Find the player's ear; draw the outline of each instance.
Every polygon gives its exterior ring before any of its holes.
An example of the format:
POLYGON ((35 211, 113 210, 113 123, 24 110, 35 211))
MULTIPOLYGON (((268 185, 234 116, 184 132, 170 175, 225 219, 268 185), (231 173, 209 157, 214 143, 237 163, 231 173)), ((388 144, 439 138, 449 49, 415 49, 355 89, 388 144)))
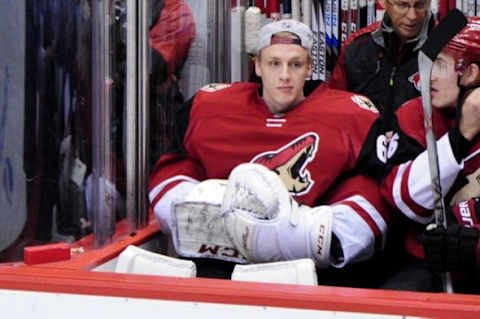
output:
POLYGON ((308 65, 307 66, 307 70, 305 78, 308 79, 310 79, 312 74, 312 59, 310 55, 309 54, 308 62, 307 60, 308 65))
POLYGON ((473 85, 480 85, 480 68, 479 64, 475 63, 472 63, 471 65, 472 69, 473 85))
POLYGON ((468 65, 464 72, 462 76, 461 83, 462 85, 467 86, 471 86, 480 84, 480 69, 479 65, 475 63, 470 63, 472 64, 468 65))
POLYGON ((255 72, 258 77, 261 77, 262 75, 262 73, 260 61, 260 57, 258 55, 255 59, 255 72))

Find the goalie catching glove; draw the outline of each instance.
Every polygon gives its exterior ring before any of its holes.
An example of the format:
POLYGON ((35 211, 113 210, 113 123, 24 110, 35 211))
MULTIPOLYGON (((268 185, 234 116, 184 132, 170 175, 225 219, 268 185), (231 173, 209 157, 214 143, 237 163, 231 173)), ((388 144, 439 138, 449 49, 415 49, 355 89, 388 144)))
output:
POLYGON ((427 230, 421 235, 420 239, 424 246, 426 266, 431 270, 440 272, 462 270, 475 270, 479 264, 480 255, 479 228, 478 219, 480 215, 480 198, 474 198, 467 201, 463 201, 452 207, 450 212, 456 218, 456 222, 450 224, 446 229, 442 226, 431 224, 427 226, 427 230))
POLYGON ((329 206, 321 206, 313 208, 297 204, 291 197, 279 176, 262 165, 249 163, 239 165, 231 172, 225 192, 222 207, 225 217, 225 227, 235 246, 250 262, 268 262, 306 258, 312 258, 318 267, 328 267, 330 263, 330 249, 332 238, 332 232, 333 214, 329 206))

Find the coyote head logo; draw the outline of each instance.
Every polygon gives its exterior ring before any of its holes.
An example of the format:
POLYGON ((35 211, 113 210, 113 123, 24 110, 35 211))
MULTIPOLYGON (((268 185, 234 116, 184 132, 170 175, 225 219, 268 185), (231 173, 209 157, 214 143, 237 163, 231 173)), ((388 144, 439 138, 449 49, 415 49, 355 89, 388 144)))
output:
POLYGON ((256 156, 251 162, 261 164, 265 166, 278 174, 286 186, 289 192, 296 196, 306 194, 310 189, 314 183, 307 168, 308 163, 313 160, 317 150, 319 138, 317 134, 311 132, 301 136, 293 141, 277 150, 263 153, 256 156))

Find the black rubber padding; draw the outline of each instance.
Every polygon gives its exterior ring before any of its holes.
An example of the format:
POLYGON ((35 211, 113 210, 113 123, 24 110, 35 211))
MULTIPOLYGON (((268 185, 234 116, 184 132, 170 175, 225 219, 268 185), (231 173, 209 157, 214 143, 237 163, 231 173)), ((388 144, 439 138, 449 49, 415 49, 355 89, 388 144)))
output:
POLYGON ((459 32, 467 25, 467 19, 461 11, 457 9, 452 9, 440 22, 431 32, 427 40, 420 50, 433 61, 448 42, 459 32))

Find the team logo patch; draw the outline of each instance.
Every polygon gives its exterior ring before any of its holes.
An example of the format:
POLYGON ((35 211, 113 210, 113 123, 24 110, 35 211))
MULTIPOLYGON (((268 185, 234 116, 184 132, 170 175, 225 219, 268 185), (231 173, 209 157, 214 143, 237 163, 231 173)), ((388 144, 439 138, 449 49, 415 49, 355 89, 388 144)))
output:
POLYGON ((375 113, 379 113, 379 112, 375 105, 367 97, 359 95, 353 95, 351 98, 353 102, 354 102, 362 108, 368 110, 369 110, 375 113))
POLYGON ((319 136, 315 133, 311 132, 303 135, 286 145, 277 150, 263 153, 256 156, 251 162, 261 164, 265 166, 279 175, 286 186, 289 192, 296 196, 306 194, 310 190, 314 183, 306 166, 314 159, 318 146, 319 136))
POLYGON ((408 77, 408 81, 413 84, 415 88, 419 91, 421 91, 420 76, 419 72, 416 72, 416 73, 408 77))
POLYGON ((219 83, 211 83, 201 88, 202 91, 209 92, 213 92, 221 90, 227 88, 231 86, 231 84, 219 83))
POLYGON ((470 174, 466 176, 468 183, 458 190, 453 197, 450 204, 452 205, 456 203, 480 196, 480 167, 477 170, 470 174))

